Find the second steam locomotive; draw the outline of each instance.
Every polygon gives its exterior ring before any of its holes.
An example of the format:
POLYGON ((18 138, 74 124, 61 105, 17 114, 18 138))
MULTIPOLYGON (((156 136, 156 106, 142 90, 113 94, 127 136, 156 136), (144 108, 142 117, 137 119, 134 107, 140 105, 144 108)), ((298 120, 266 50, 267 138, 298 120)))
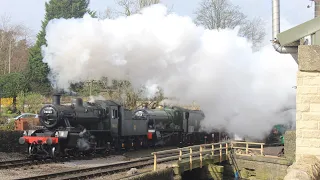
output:
POLYGON ((98 153, 105 153, 113 150, 117 152, 122 149, 126 149, 131 148, 135 149, 144 148, 152 146, 177 145, 177 144, 184 145, 203 143, 206 141, 213 141, 214 135, 200 132, 200 123, 205 117, 203 111, 188 110, 177 106, 152 109, 145 108, 132 111, 124 108, 123 106, 109 100, 96 100, 94 103, 90 102, 85 102, 80 98, 73 99, 70 105, 60 105, 60 94, 54 94, 52 104, 46 105, 40 110, 39 117, 40 123, 45 127, 41 129, 25 131, 23 135, 19 140, 19 144, 26 144, 28 148, 28 152, 30 156, 47 156, 51 157, 69 155, 89 154, 98 153))

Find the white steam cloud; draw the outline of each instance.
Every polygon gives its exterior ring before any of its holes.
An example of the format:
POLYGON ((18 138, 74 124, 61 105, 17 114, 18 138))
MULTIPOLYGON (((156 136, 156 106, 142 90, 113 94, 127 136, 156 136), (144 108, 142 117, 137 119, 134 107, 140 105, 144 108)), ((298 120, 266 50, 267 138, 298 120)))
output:
POLYGON ((178 98, 181 103, 189 103, 196 101, 207 116, 202 125, 207 128, 225 128, 230 132, 243 136, 248 136, 261 139, 275 124, 293 122, 295 121, 295 91, 292 87, 296 85, 295 79, 297 66, 291 56, 279 54, 270 46, 264 47, 260 52, 252 53, 251 46, 245 39, 237 36, 237 30, 209 30, 196 26, 189 17, 184 17, 174 14, 167 14, 167 9, 162 5, 155 5, 143 10, 138 14, 113 20, 98 20, 85 15, 83 19, 58 19, 50 21, 47 27, 47 33, 46 37, 48 46, 43 48, 44 62, 47 62, 52 72, 52 82, 62 88, 67 88, 70 82, 75 82, 84 80, 99 79, 105 76, 116 79, 128 79, 137 87, 142 84, 146 84, 151 87, 149 92, 154 93, 156 88, 153 84, 157 84, 164 89, 165 95, 178 98), (293 108, 290 112, 283 110, 293 108))
POLYGON ((103 96, 99 95, 100 96, 90 96, 88 102, 93 103, 97 100, 106 100, 103 96))

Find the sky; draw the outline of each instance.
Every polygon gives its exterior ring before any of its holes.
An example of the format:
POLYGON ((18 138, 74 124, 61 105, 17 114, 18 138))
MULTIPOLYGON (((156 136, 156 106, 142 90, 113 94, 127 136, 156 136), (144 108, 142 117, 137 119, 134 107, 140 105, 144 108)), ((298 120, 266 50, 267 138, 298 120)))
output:
MULTIPOLYGON (((44 4, 47 0, 0 0, 0 16, 5 14, 11 16, 12 22, 17 23, 22 23, 31 29, 35 35, 40 29, 41 27, 41 22, 44 18, 45 11, 44 4)), ((281 31, 291 27, 302 23, 313 18, 314 11, 313 9, 314 5, 308 9, 306 5, 311 5, 311 1, 301 0, 294 0, 294 4, 292 0, 280 0, 281 4, 280 8, 281 14, 282 27, 281 31)), ((246 15, 251 18, 258 16, 264 19, 267 23, 267 25, 271 25, 271 11, 272 9, 271 0, 231 0, 234 4, 239 6, 246 15)), ((194 17, 194 11, 197 9, 199 2, 203 0, 162 0, 162 2, 170 7, 173 7, 173 11, 178 14, 181 15, 194 17)), ((90 8, 99 12, 103 11, 108 7, 113 8, 117 8, 115 0, 91 0, 90 8)), ((271 31, 271 26, 267 31, 269 35, 271 31)))

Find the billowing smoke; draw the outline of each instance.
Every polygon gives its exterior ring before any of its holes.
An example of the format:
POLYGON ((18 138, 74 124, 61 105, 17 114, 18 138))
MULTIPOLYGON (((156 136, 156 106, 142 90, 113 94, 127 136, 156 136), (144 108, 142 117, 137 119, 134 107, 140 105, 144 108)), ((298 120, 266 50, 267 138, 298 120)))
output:
POLYGON ((169 106, 170 108, 170 106, 179 105, 179 101, 175 99, 166 99, 162 100, 160 103, 159 101, 159 105, 165 106, 169 106))
POLYGON ((77 139, 77 146, 80 150, 81 151, 86 151, 90 149, 90 145, 89 141, 90 135, 86 130, 85 128, 83 131, 79 133, 79 137, 81 137, 77 139))
POLYGON ((161 5, 155 5, 143 10, 138 14, 113 20, 98 20, 87 15, 82 19, 58 19, 50 21, 47 27, 47 33, 46 37, 48 46, 43 48, 44 62, 47 62, 52 72, 50 76, 52 82, 62 88, 68 88, 69 83, 106 77, 117 79, 128 79, 137 87, 144 83, 152 89, 148 92, 154 92, 155 88, 154 84, 158 85, 163 88, 166 96, 178 98, 180 103, 190 104, 195 101, 205 113, 206 118, 202 125, 207 128, 224 128, 241 136, 250 136, 256 138, 260 138, 271 129, 274 124, 294 122, 295 102, 295 91, 292 87, 296 85, 295 79, 297 66, 291 56, 277 53, 270 45, 265 47, 257 53, 252 53, 251 44, 245 39, 237 36, 237 30, 209 30, 196 26, 189 17, 184 17, 174 14, 167 14, 167 9, 161 5))
POLYGON ((99 95, 97 96, 90 96, 88 102, 94 103, 96 100, 106 100, 103 96, 99 95))

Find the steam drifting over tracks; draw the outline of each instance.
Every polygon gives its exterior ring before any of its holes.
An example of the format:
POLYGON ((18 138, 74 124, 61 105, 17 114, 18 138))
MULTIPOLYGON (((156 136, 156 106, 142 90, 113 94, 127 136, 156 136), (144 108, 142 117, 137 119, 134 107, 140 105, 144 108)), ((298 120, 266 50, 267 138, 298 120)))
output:
MULTIPOLYGON (((76 170, 66 171, 49 174, 42 175, 30 177, 22 178, 18 179, 21 180, 40 180, 44 179, 61 180, 74 180, 87 179, 91 179, 95 177, 99 177, 108 175, 112 175, 120 172, 124 172, 129 170, 132 168, 142 168, 151 165, 153 165, 153 156, 151 157, 146 157, 135 160, 124 162, 105 165, 87 168, 84 168, 76 170)), ((168 156, 159 156, 158 163, 162 163, 177 160, 177 158, 173 157, 172 158, 168 158, 168 156)))

